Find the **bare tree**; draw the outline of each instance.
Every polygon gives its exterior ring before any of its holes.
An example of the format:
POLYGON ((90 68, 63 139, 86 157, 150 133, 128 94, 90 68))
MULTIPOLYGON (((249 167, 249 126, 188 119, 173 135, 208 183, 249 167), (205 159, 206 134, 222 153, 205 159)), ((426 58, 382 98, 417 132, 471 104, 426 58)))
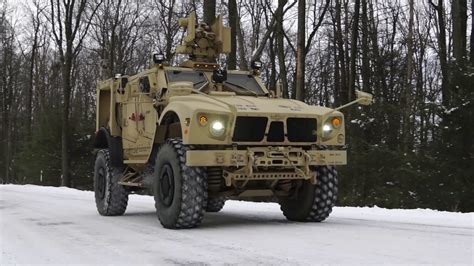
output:
POLYGON ((246 70, 248 69, 248 65, 247 56, 245 48, 245 37, 242 31, 240 19, 240 17, 237 22, 237 35, 239 60, 239 68, 242 70, 246 70))
MULTIPOLYGON (((147 18, 147 13, 143 14, 143 9, 140 2, 125 0, 113 1, 109 0, 105 0, 98 10, 91 26, 92 30, 92 36, 99 47, 96 49, 99 56, 105 60, 106 64, 106 68, 103 72, 103 78, 111 77, 117 73, 125 74, 130 71, 132 58, 136 49, 136 45, 144 30, 142 30, 144 22, 147 18)), ((167 56, 171 57, 171 44, 166 48, 167 56)), ((173 8, 163 4, 160 7, 167 10, 173 8)), ((168 35, 168 30, 164 32, 168 35)))
POLYGON ((61 65, 63 96, 62 114, 61 149, 62 186, 71 186, 69 151, 69 121, 70 105, 72 86, 73 81, 72 76, 73 65, 82 47, 84 39, 90 27, 92 19, 96 12, 102 1, 90 6, 86 0, 72 0, 58 1, 50 0, 50 12, 48 18, 52 31, 58 52, 61 65))
POLYGON ((203 20, 206 24, 210 25, 214 22, 216 15, 216 0, 205 0, 203 4, 203 20))
MULTIPOLYGON (((276 16, 272 16, 272 19, 270 23, 268 23, 268 26, 264 34, 262 39, 259 41, 258 46, 251 45, 255 48, 252 55, 251 60, 252 61, 254 61, 261 57, 263 51, 265 47, 267 42, 275 28, 276 24, 276 16)), ((292 7, 297 3, 296 1, 291 4, 285 8, 285 6, 287 2, 287 0, 280 2, 274 14, 278 14, 279 12, 283 12, 283 15, 292 7)), ((256 37, 252 39, 252 42, 258 41, 258 36, 256 36, 256 37)), ((258 24, 253 26, 254 29, 257 29, 261 26, 258 24)), ((262 8, 262 10, 267 10, 271 12, 271 8, 262 8)))
POLYGON ((450 106, 450 100, 451 96, 450 89, 450 80, 448 62, 448 54, 446 40, 446 30, 445 11, 444 7, 443 0, 439 0, 437 5, 430 0, 430 3, 437 13, 438 27, 438 35, 437 37, 439 49, 438 55, 440 59, 441 70, 442 74, 442 100, 443 106, 448 107, 450 106))
POLYGON ((473 66, 474 66, 474 1, 471 0, 471 25, 470 42, 470 61, 473 66))
POLYGON ((403 141, 402 148, 406 153, 410 147, 409 146, 411 133, 411 126, 412 122, 410 118, 412 111, 412 91, 413 59, 413 44, 414 10, 414 0, 409 0, 409 20, 408 24, 407 47, 407 63, 406 72, 405 87, 403 93, 402 103, 404 108, 403 119, 404 130, 403 130, 402 135, 403 141))
POLYGON ((13 101, 13 93, 15 89, 14 87, 16 78, 17 69, 15 69, 15 55, 14 51, 15 35, 14 29, 6 18, 6 6, 0 10, 0 53, 1 51, 0 60, 1 67, 0 68, 1 80, 0 87, 2 106, 2 123, 1 140, 3 163, 4 167, 1 180, 2 183, 9 183, 10 179, 12 151, 12 123, 11 112, 13 101))
POLYGON ((465 60, 466 52, 466 45, 467 37, 466 39, 467 23, 467 0, 452 0, 452 7, 451 14, 452 12, 453 34, 453 55, 456 60, 461 63, 465 60))
POLYGON ((349 85, 347 100, 349 101, 353 98, 356 81, 356 67, 358 47, 359 26, 360 8, 360 0, 355 0, 352 31, 351 38, 351 54, 350 58, 351 62, 350 62, 349 85))
POLYGON ((30 15, 33 32, 31 48, 29 60, 29 65, 28 86, 26 102, 27 131, 26 135, 28 140, 31 140, 32 124, 33 101, 34 89, 34 73, 38 51, 40 47, 40 31, 43 23, 41 20, 42 13, 46 7, 41 5, 38 0, 33 1, 33 6, 34 10, 30 10, 30 15))
MULTIPOLYGON (((278 60, 279 70, 279 79, 283 88, 282 94, 284 98, 289 98, 288 83, 287 72, 285 47, 284 42, 285 34, 283 24, 284 18, 283 9, 279 9, 275 14, 276 22, 275 34, 276 42, 276 47, 278 60)), ((284 6, 287 0, 278 0, 278 6, 284 6)))
POLYGON ((238 15, 237 4, 236 0, 229 0, 228 5, 229 21, 229 25, 231 29, 231 51, 228 57, 228 62, 227 62, 229 70, 230 69, 236 69, 237 61, 237 48, 236 50, 237 42, 238 20, 238 15))
POLYGON ((298 3, 298 17, 297 50, 296 77, 296 99, 303 101, 305 97, 305 64, 305 34, 306 28, 305 24, 306 12, 306 0, 299 0, 298 3))

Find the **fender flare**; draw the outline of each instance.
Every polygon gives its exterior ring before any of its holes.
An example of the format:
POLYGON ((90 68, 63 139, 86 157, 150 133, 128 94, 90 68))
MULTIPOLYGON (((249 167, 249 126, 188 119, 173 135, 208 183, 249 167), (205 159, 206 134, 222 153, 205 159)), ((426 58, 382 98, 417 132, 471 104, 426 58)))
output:
POLYGON ((95 149, 108 149, 110 154, 111 164, 114 167, 123 167, 123 150, 122 141, 121 137, 115 136, 111 136, 109 130, 103 127, 102 127, 95 133, 94 145, 93 143, 95 149))

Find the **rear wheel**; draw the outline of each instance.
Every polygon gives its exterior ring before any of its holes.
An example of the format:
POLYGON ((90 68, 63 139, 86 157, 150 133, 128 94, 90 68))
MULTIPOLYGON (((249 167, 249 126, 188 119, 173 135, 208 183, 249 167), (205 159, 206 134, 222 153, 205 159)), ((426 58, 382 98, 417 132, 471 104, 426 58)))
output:
POLYGON ((207 212, 218 212, 224 207, 225 203, 225 199, 221 198, 209 198, 208 201, 206 209, 207 212))
POLYGON ((94 170, 94 186, 96 206, 99 213, 104 216, 115 216, 124 214, 128 203, 128 193, 127 189, 120 185, 118 183, 123 170, 116 167, 112 167, 109 152, 109 151, 105 149, 99 151, 96 158, 94 170))
POLYGON ((205 169, 201 167, 190 167, 186 166, 186 153, 190 147, 185 145, 178 139, 171 139, 162 145, 157 155, 155 167, 154 196, 157 215, 159 220, 164 227, 173 229, 178 228, 192 228, 198 226, 201 222, 203 218, 207 203, 207 175, 205 169))
POLYGON ((307 222, 320 222, 326 219, 332 211, 337 199, 338 188, 337 171, 333 166, 319 166, 314 168, 317 175, 317 181, 315 185, 313 185, 308 181, 304 181, 300 188, 296 188, 295 196, 280 199, 280 205, 284 215, 289 220, 307 222))

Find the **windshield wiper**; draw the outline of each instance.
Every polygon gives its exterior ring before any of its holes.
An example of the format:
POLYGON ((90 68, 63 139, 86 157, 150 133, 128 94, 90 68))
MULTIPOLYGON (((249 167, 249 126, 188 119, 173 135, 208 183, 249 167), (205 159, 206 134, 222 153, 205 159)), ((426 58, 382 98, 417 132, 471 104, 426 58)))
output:
POLYGON ((260 95, 252 90, 240 85, 229 82, 226 81, 224 84, 225 85, 230 84, 228 85, 234 86, 238 88, 246 91, 251 93, 256 96, 258 96, 260 95))
POLYGON ((200 91, 210 83, 206 81, 208 80, 204 80, 199 82, 198 82, 193 85, 197 85, 200 84, 205 83, 196 90, 199 90, 200 91))

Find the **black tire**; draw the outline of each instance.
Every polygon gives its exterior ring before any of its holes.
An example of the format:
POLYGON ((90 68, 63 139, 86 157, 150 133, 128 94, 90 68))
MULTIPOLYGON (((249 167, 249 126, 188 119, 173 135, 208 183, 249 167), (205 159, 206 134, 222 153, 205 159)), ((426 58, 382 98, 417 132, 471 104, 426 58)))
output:
POLYGON ((191 148, 183 144, 181 140, 177 139, 171 139, 161 146, 156 158, 155 170, 154 191, 155 205, 158 218, 163 227, 172 229, 197 227, 202 221, 207 203, 207 174, 204 168, 200 167, 190 167, 186 166, 186 152, 191 148))
POLYGON ((309 181, 304 181, 301 187, 295 192, 297 193, 296 198, 288 197, 280 199, 281 210, 287 219, 292 221, 311 222, 320 222, 325 220, 332 211, 337 199, 338 186, 337 171, 333 166, 319 166, 314 168, 317 175, 317 180, 316 185, 312 185, 309 181))
POLYGON ((109 152, 108 150, 104 149, 97 153, 94 170, 94 186, 96 206, 99 213, 104 216, 115 216, 124 214, 128 203, 128 193, 127 189, 120 185, 118 183, 122 173, 122 168, 112 167, 109 152))
POLYGON ((218 212, 224 207, 225 203, 225 199, 221 198, 209 198, 207 203, 206 212, 218 212))

